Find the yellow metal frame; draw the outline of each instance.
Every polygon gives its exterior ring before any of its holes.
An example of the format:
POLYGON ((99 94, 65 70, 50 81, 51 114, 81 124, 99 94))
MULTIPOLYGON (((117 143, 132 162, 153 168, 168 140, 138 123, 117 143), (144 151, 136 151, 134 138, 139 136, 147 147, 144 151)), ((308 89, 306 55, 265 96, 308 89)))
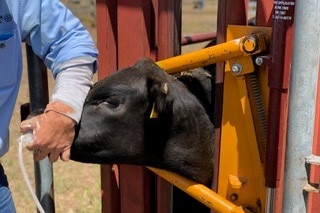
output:
POLYGON ((213 209, 219 212, 228 213, 244 213, 242 207, 237 206, 223 197, 214 192, 210 189, 203 185, 190 180, 171 172, 151 167, 146 167, 161 177, 177 187, 193 197, 211 209, 213 209))
MULTIPOLYGON (((250 92, 247 88, 246 75, 254 71, 254 67, 251 55, 257 54, 266 51, 271 32, 270 28, 261 27, 235 26, 229 26, 227 33, 227 42, 189 53, 171 58, 156 62, 160 67, 170 74, 223 61, 226 61, 224 85, 223 106, 222 125, 219 170, 218 193, 216 193, 202 185, 186 179, 174 173, 149 167, 149 169, 192 196, 209 207, 219 212, 230 212, 240 213, 244 211, 241 206, 254 212, 263 212, 265 204, 265 193, 263 167, 259 151, 255 129, 253 113, 249 97, 250 92)), ((266 85, 267 79, 267 70, 266 66, 260 72, 259 79, 262 83, 263 99, 266 107, 268 88, 266 85)))
MULTIPOLYGON (((231 60, 226 63, 225 70, 224 86, 223 105, 220 153, 218 192, 220 195, 232 201, 237 204, 257 212, 264 212, 266 189, 264 185, 264 178, 263 163, 260 157, 252 110, 250 103, 250 99, 245 74, 249 73, 254 71, 251 64, 253 64, 251 57, 247 59, 237 59, 231 60), (239 64, 243 67, 250 67, 239 75, 235 76, 231 66, 234 64, 239 64)), ((263 33, 270 36, 270 28, 233 26, 229 26, 227 30, 227 40, 232 40, 239 37, 253 33, 263 33)), ((262 85, 264 85, 267 79, 266 70, 261 75, 263 79, 262 85)))
POLYGON ((234 59, 240 59, 246 56, 250 58, 250 55, 256 54, 266 50, 266 39, 265 35, 260 33, 248 35, 244 35, 224 43, 202 49, 174 57, 166 59, 156 62, 156 64, 170 74, 188 70, 194 68, 201 67, 223 61, 234 59))

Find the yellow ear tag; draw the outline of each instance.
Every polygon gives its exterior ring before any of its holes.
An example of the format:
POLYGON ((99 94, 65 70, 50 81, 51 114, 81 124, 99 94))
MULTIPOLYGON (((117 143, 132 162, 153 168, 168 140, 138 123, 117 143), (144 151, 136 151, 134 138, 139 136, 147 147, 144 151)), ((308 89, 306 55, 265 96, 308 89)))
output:
POLYGON ((155 104, 153 103, 152 109, 149 117, 152 119, 157 118, 158 118, 158 113, 155 108, 155 104))

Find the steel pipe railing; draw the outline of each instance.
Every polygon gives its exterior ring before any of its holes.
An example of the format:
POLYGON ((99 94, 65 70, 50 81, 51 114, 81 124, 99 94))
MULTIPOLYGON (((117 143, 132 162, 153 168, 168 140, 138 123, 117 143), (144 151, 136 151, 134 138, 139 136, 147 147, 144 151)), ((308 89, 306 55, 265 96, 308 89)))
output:
POLYGON ((162 60, 155 63, 159 66, 167 72, 167 73, 171 74, 199 67, 207 66, 208 65, 223 61, 237 58, 255 54, 264 51, 266 48, 265 43, 266 43, 264 35, 260 34, 245 36, 240 38, 216 45, 199 50, 162 60), (253 38, 257 39, 255 42, 253 38), (253 42, 247 42, 251 40, 253 42))
POLYGON ((210 33, 207 33, 195 35, 189 36, 184 36, 181 40, 181 45, 185 45, 194 44, 207 41, 215 40, 216 36, 216 33, 214 32, 210 33))
POLYGON ((156 174, 182 190, 208 207, 219 212, 230 213, 244 213, 244 211, 241 207, 234 204, 205 186, 188 179, 169 171, 158 169, 151 167, 146 167, 152 171, 156 174))
MULTIPOLYGON (((27 45, 26 48, 28 67, 29 92, 30 98, 30 112, 39 109, 44 109, 49 100, 48 95, 48 90, 47 69, 44 65, 40 58, 33 53, 32 47, 27 45)), ((54 201, 53 184, 53 174, 52 163, 50 162, 48 156, 46 158, 38 162, 34 161, 35 186, 35 190, 38 198, 42 206, 47 213, 54 213, 55 211, 54 201)))
POLYGON ((319 38, 320 30, 320 26, 314 24, 316 20, 320 20, 320 4, 318 0, 300 1, 289 1, 295 10, 294 23, 293 48, 291 68, 290 84, 290 88, 288 104, 288 119, 287 142, 285 163, 284 184, 283 213, 300 212, 306 212, 310 213, 319 212, 319 208, 315 211, 308 211, 305 200, 305 196, 308 192, 308 180, 310 175, 306 163, 305 158, 312 153, 313 135, 316 130, 314 125, 315 120, 316 98, 319 71, 320 47, 319 38), (294 6, 291 2, 295 2, 294 6))

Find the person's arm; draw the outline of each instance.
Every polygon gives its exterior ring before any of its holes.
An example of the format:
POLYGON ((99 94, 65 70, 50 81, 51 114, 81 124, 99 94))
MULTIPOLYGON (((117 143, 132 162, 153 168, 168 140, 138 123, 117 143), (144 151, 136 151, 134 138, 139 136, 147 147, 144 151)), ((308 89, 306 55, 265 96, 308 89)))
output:
MULTIPOLYGON (((31 1, 27 0, 21 0, 20 10, 19 12, 21 21, 19 25, 21 29, 21 40, 32 46, 34 53, 40 57, 48 68, 52 71, 54 78, 60 72, 73 64, 67 63, 72 59, 82 59, 84 58, 94 65, 94 71, 96 71, 96 60, 98 52, 92 38, 84 26, 59 0, 35 0, 31 1)), ((86 65, 87 61, 84 62, 86 65)))
MULTIPOLYGON (((92 86, 92 80, 94 67, 88 60, 87 62, 83 59, 79 59, 75 60, 71 60, 68 64, 68 68, 59 73, 56 77, 56 82, 50 102, 60 102, 65 104, 71 107, 75 111, 71 113, 66 113, 65 115, 73 119, 77 124, 80 119, 85 98, 88 92, 92 86)), ((48 105, 47 110, 51 107, 52 110, 52 105, 48 105)))
MULTIPOLYGON (((34 0, 32 5, 35 6, 35 1, 39 4, 37 9, 32 9, 33 13, 29 18, 31 21, 26 24, 22 34, 22 38, 31 45, 35 53, 44 60, 47 67, 52 71, 56 81, 55 89, 49 103, 46 108, 44 113, 21 123, 21 132, 23 133, 32 130, 34 135, 34 141, 26 147, 33 152, 37 150, 35 160, 40 160, 49 155, 49 159, 54 162, 60 157, 65 161, 70 159, 70 148, 74 139, 75 129, 75 124, 79 122, 85 98, 92 84, 92 76, 96 69, 97 50, 88 32, 78 20, 58 1, 44 1, 34 0)), ((25 8, 28 15, 29 8, 25 8)), ((23 20, 28 19, 25 15, 23 20)), ((24 0, 26 3, 31 1, 24 0)))

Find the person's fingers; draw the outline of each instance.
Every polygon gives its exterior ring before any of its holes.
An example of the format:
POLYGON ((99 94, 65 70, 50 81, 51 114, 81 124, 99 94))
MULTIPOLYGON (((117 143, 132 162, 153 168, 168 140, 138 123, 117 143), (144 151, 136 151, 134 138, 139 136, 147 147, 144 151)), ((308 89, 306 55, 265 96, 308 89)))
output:
POLYGON ((34 156, 38 156, 41 152, 41 151, 42 150, 38 149, 34 151, 33 152, 34 156))
POLYGON ((31 131, 35 132, 34 131, 40 128, 39 118, 38 116, 21 122, 20 127, 20 131, 22 134, 27 132, 31 131))
POLYGON ((26 147, 29 151, 34 151, 34 159, 38 161, 48 156, 50 161, 53 162, 57 161, 60 157, 62 161, 68 161, 70 158, 70 148, 73 141, 74 136, 75 132, 75 123, 73 119, 63 114, 59 113, 52 109, 51 109, 38 116, 36 116, 22 122, 20 127, 22 134, 32 130, 33 136, 33 141, 29 143, 26 147))
POLYGON ((45 142, 40 140, 39 142, 39 137, 37 137, 37 135, 34 131, 34 136, 33 140, 29 143, 28 144, 26 147, 29 151, 35 151, 39 149, 44 150, 43 144, 45 144, 43 143, 45 142))
POLYGON ((34 154, 33 157, 34 155, 34 160, 37 161, 43 160, 44 158, 48 156, 48 152, 40 150, 40 149, 36 150, 32 153, 34 154))
POLYGON ((41 147, 35 143, 34 140, 31 142, 26 146, 27 150, 32 151, 36 151, 41 147))
POLYGON ((62 161, 66 161, 70 160, 70 148, 67 149, 60 154, 60 158, 62 161))
POLYGON ((25 133, 29 131, 32 131, 34 127, 33 122, 31 119, 27 119, 29 120, 22 121, 20 125, 20 131, 21 133, 25 133))
POLYGON ((59 158, 59 152, 53 152, 49 154, 49 159, 51 163, 52 161, 52 163, 57 161, 59 158))

